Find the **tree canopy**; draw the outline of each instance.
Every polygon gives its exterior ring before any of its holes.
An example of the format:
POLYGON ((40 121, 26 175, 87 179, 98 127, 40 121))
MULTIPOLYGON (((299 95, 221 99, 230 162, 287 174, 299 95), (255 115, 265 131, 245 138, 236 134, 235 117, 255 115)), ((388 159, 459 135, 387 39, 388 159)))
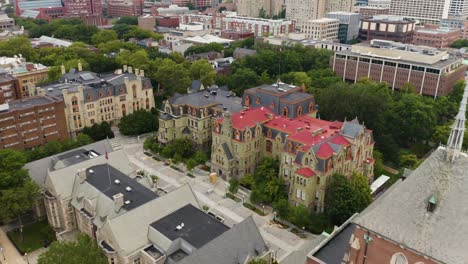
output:
POLYGON ((118 125, 120 132, 124 135, 138 135, 150 132, 155 132, 158 128, 158 121, 156 115, 150 112, 143 110, 138 110, 130 114, 125 116, 121 118, 118 125))
POLYGON ((66 263, 73 264, 106 264, 108 263, 107 259, 99 247, 94 240, 85 234, 80 234, 76 241, 65 242, 59 241, 53 242, 47 250, 39 256, 38 264, 62 264, 66 259, 66 263))
POLYGON ((206 86, 212 85, 216 74, 216 72, 211 64, 206 60, 197 60, 191 64, 190 68, 190 72, 192 80, 199 80, 206 86))
POLYGON ((84 134, 89 136, 92 140, 97 141, 103 140, 107 138, 113 138, 114 134, 109 123, 105 121, 104 121, 99 124, 96 123, 92 125, 94 126, 89 127, 85 127, 82 132, 84 134))

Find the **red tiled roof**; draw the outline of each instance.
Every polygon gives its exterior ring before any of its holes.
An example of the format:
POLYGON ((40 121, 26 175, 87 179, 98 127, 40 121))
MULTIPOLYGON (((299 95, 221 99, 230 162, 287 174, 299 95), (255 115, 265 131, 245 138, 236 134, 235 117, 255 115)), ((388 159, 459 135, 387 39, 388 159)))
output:
POLYGON ((319 148, 319 149, 316 154, 319 157, 324 158, 328 158, 332 156, 333 154, 333 150, 329 145, 329 144, 325 142, 319 148))
POLYGON ((307 167, 302 167, 304 168, 297 169, 295 172, 295 173, 308 178, 313 177, 315 174, 315 172, 309 168, 307 167))
MULTIPOLYGON (((253 127, 258 123, 263 123, 269 120, 268 114, 274 115, 272 111, 265 107, 259 107, 261 108, 256 108, 244 110, 243 111, 232 114, 231 121, 232 119, 233 128, 237 129, 242 130, 246 127, 253 127)), ((224 120, 222 119, 218 119, 218 120, 221 124, 224 120)))
POLYGON ((330 140, 330 142, 334 143, 334 144, 347 146, 350 145, 350 142, 343 137, 344 136, 339 135, 330 140))

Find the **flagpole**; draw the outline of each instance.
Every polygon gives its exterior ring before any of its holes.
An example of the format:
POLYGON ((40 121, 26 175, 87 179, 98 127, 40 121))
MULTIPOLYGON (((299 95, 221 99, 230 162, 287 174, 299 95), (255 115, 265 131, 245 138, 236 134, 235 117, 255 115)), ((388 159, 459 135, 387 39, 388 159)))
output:
POLYGON ((109 188, 112 184, 110 174, 109 166, 108 161, 108 154, 106 149, 105 154, 106 164, 107 168, 109 183, 109 188))

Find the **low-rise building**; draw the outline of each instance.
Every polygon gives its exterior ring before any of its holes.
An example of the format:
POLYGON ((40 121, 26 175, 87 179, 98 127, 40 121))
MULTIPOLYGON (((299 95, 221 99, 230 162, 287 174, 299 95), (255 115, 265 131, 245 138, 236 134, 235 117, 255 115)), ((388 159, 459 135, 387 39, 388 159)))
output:
POLYGON ((14 100, 21 99, 21 91, 19 87, 18 80, 10 75, 10 74, 3 73, 2 75, 0 72, 0 89, 1 97, 4 99, 0 101, 7 102, 7 103, 14 100))
POLYGON ((415 22, 416 21, 397 16, 381 15, 361 19, 359 31, 359 39, 362 41, 371 41, 372 39, 376 39, 396 41, 404 43, 412 43, 415 26, 415 22))
POLYGON ((0 67, 3 71, 8 73, 12 76, 17 79, 18 83, 18 88, 21 93, 21 95, 17 98, 21 98, 36 95, 36 84, 43 81, 47 79, 48 73, 49 68, 41 64, 28 62, 20 55, 16 56, 16 54, 13 58, 9 57, 0 57, 0 67))
POLYGON ((223 111, 228 110, 236 113, 242 109, 241 98, 237 97, 230 91, 225 88, 219 88, 215 87, 205 88, 200 81, 193 81, 191 86, 188 90, 188 95, 177 94, 164 102, 159 119, 158 142, 165 144, 177 139, 186 138, 190 139, 194 145, 200 148, 209 149, 211 145, 213 119, 220 115, 223 111))
POLYGON ((457 81, 463 79, 466 66, 463 65, 463 58, 457 54, 450 54, 446 51, 422 46, 417 46, 390 41, 378 40, 372 40, 370 44, 361 44, 353 45, 350 51, 337 51, 330 61, 330 65, 334 72, 344 80, 354 82, 362 78, 366 78, 378 82, 386 82, 391 90, 400 89, 408 83, 412 85, 419 94, 434 96, 434 97, 446 95, 450 92, 457 81))
POLYGON ((254 172, 256 167, 264 157, 272 157, 280 161, 279 176, 287 182, 290 203, 296 205, 302 204, 308 208, 317 212, 323 212, 325 205, 325 196, 328 185, 333 174, 339 173, 349 177, 354 173, 362 173, 368 177, 370 183, 373 178, 373 147, 374 143, 371 131, 367 129, 356 120, 341 122, 331 122, 314 118, 307 115, 299 115, 295 118, 277 115, 267 107, 260 107, 246 110, 233 114, 227 111, 215 121, 213 132, 213 140, 211 160, 211 171, 226 179, 239 178, 254 172))
POLYGON ((139 16, 143 14, 143 1, 141 0, 110 0, 108 1, 107 2, 107 15, 113 17, 134 16, 139 16))
POLYGON ((359 13, 362 19, 372 18, 373 16, 382 15, 389 15, 389 7, 376 7, 364 6, 360 6, 359 9, 359 13))
POLYGON ((227 39, 235 40, 239 40, 247 38, 254 37, 254 33, 250 31, 239 31, 229 30, 225 30, 221 32, 221 37, 227 39))
POLYGON ((154 107, 154 99, 152 86, 150 80, 144 77, 144 71, 136 69, 134 73, 132 67, 125 67, 117 70, 113 73, 107 74, 99 74, 81 70, 81 64, 80 62, 77 69, 71 69, 69 73, 65 73, 65 66, 61 67, 62 73, 59 82, 46 85, 38 88, 38 94, 55 96, 61 98, 65 105, 64 109, 68 131, 71 135, 75 135, 81 131, 84 127, 88 127, 105 121, 112 124, 117 123, 122 117, 140 109, 148 111, 154 107))
POLYGON ((301 33, 304 33, 306 38, 320 40, 338 40, 338 34, 340 21, 338 19, 324 18, 320 19, 310 20, 304 21, 299 24, 299 29, 301 33))
POLYGON ((157 194, 155 186, 149 176, 137 177, 122 149, 105 155, 97 153, 91 158, 79 163, 72 163, 61 169, 46 173, 44 200, 49 224, 56 231, 59 241, 76 235, 77 231, 87 234, 94 239, 110 263, 128 264, 139 263, 209 263, 213 261, 220 264, 237 263, 240 258, 248 261, 254 258, 259 258, 271 263, 272 255, 251 216, 231 228, 201 210, 201 206, 190 186, 184 185, 166 194, 157 194))
POLYGON ((256 42, 257 41, 263 42, 268 44, 277 46, 290 45, 300 44, 304 46, 304 47, 320 49, 325 49, 333 51, 351 50, 351 45, 332 41, 328 40, 316 40, 305 38, 305 34, 299 33, 301 34, 293 33, 295 34, 290 33, 287 37, 269 37, 257 38, 256 42))
POLYGON ((67 130, 64 112, 64 103, 58 98, 46 96, 38 96, 36 97, 30 97, 19 100, 7 102, 0 102, 0 149, 8 148, 21 149, 29 149, 57 140, 63 140, 68 138, 67 130))
POLYGON ((338 19, 339 21, 338 38, 341 43, 345 43, 349 42, 358 38, 360 21, 360 16, 358 13, 344 12, 338 11, 340 12, 330 12, 325 14, 325 17, 333 19, 338 19))
POLYGON ((252 49, 242 48, 236 48, 233 53, 233 58, 237 60, 243 58, 243 57, 252 56, 257 54, 256 50, 252 49))
POLYGON ((0 13, 0 30, 5 30, 13 28, 15 25, 15 20, 12 18, 8 17, 8 15, 4 13, 0 13))
POLYGON ((440 27, 436 28, 426 28, 416 29, 414 33, 413 40, 413 45, 419 45, 432 47, 437 48, 448 48, 454 42, 460 38, 461 33, 460 29, 448 28, 443 28, 440 27))

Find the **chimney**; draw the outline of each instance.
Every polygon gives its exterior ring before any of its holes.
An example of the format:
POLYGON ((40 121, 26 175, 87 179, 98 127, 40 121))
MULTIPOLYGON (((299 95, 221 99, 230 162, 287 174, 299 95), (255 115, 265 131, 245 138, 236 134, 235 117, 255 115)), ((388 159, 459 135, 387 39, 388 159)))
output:
POLYGON ((82 64, 80 60, 78 63, 78 70, 80 73, 83 69, 82 68, 82 64))
POLYGON ((63 63, 62 62, 60 69, 61 69, 61 73, 62 75, 66 74, 66 69, 63 63))
POLYGON ((124 78, 124 82, 127 86, 129 83, 129 79, 126 75, 124 78))
POLYGON ((124 205, 124 195, 122 193, 118 193, 118 194, 113 195, 114 207, 115 212, 118 212, 124 205))
POLYGON ((144 70, 140 70, 140 76, 143 77, 144 77, 144 70))
POLYGON ((127 65, 123 65, 123 72, 127 72, 127 65))
POLYGON ((86 179, 87 178, 86 173, 86 169, 80 169, 82 170, 78 170, 77 174, 79 178, 80 183, 83 183, 86 179))
POLYGON ((135 75, 137 75, 138 77, 139 73, 139 69, 135 68, 135 75))
POLYGON ((129 74, 133 73, 133 71, 132 67, 128 67, 128 73, 131 73, 129 74))

